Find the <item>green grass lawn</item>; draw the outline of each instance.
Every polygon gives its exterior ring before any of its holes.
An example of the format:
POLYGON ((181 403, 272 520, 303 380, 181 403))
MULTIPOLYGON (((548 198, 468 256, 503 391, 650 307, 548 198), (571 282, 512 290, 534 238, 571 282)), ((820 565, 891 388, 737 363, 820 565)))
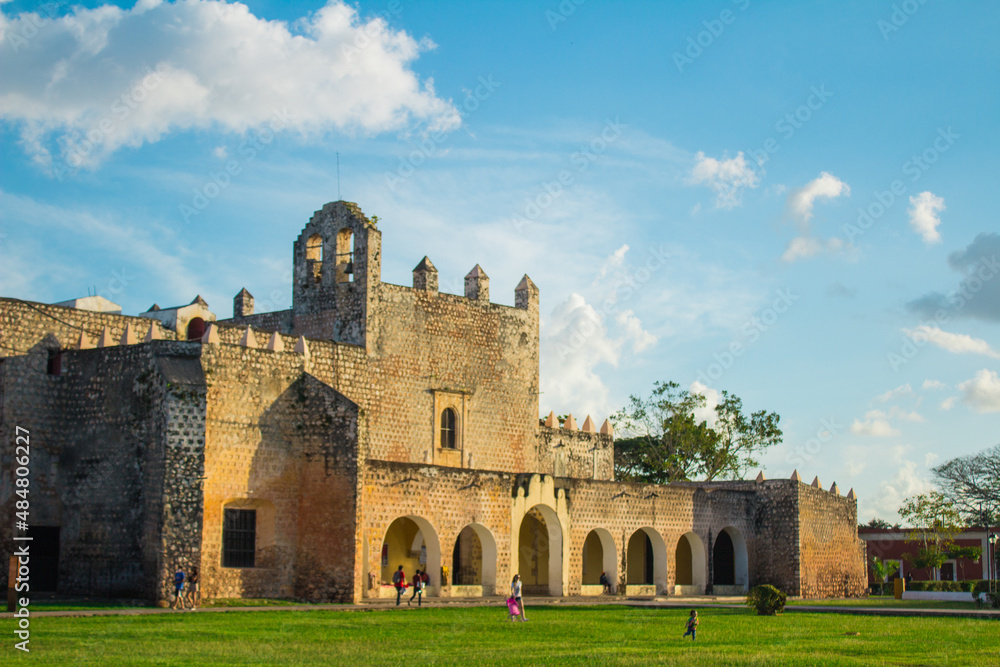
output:
POLYGON ((791 600, 787 601, 787 606, 822 606, 845 607, 867 607, 922 609, 943 609, 976 610, 975 602, 964 602, 929 600, 897 600, 891 597, 869 597, 867 598, 807 600, 791 600))
MULTIPOLYGON (((399 609, 356 612, 337 611, 196 613, 78 618, 32 618, 31 654, 18 653, 19 664, 86 665, 393 665, 405 664, 504 665, 601 665, 605 664, 756 665, 996 665, 1000 642, 1000 623, 987 620, 939 618, 895 618, 800 613, 760 618, 749 610, 701 609, 698 641, 682 640, 687 610, 618 607, 528 607, 529 623, 509 623, 503 605, 491 607, 399 609)), ((13 664, 13 634, 4 631, 3 664, 13 664)))

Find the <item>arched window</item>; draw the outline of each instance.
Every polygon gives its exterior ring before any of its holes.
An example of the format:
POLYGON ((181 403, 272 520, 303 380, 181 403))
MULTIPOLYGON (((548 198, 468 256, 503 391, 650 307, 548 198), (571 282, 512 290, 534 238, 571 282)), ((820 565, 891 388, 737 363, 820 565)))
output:
POLYGON ((308 238, 306 248, 306 260, 322 261, 323 257, 323 244, 322 237, 318 234, 314 234, 308 238))
POLYGON ((354 278, 354 232, 350 229, 344 228, 338 233, 336 247, 336 270, 337 282, 353 282, 354 278))
POLYGON ((456 412, 451 408, 446 408, 441 415, 441 435, 440 442, 442 448, 452 449, 456 449, 456 412))
POLYGON ((190 320, 187 329, 187 340, 200 340, 205 333, 206 325, 205 321, 199 317, 195 317, 190 320))

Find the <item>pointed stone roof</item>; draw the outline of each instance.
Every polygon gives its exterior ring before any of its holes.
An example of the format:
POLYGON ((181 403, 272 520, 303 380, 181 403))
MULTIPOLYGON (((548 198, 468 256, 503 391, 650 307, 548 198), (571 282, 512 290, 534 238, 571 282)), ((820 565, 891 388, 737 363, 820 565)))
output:
POLYGON ((794 481, 801 482, 802 482, 802 479, 796 468, 793 472, 790 479, 794 481))
POLYGON ((189 305, 193 305, 197 304, 203 307, 208 308, 208 303, 198 294, 195 298, 189 305))
POLYGON ((578 430, 576 422, 572 414, 570 412, 567 416, 563 425, 563 428, 569 430, 578 430))
POLYGON ((856 500, 857 498, 855 491, 851 488, 846 497, 851 500, 856 500))
POLYGON ((830 488, 830 492, 836 495, 840 495, 840 493, 838 485, 837 485, 835 481, 830 488))
POLYGON ((221 342, 217 325, 213 323, 208 323, 205 331, 201 339, 202 343, 209 344, 217 344, 221 342))
POLYGON ((247 326, 240 339, 239 344, 245 347, 258 348, 259 346, 251 326, 247 326))
POLYGON ((137 335, 131 323, 128 323, 119 341, 120 345, 127 345, 136 344, 138 341, 137 335))
POLYGON ((545 427, 558 428, 559 426, 558 420, 553 410, 550 412, 545 421, 545 427))
POLYGON ((599 432, 604 435, 613 436, 614 432, 613 426, 608 419, 605 419, 601 427, 599 432))
POLYGON ((537 289, 537 287, 529 277, 527 274, 525 274, 515 288, 515 291, 527 290, 533 288, 537 289))
POLYGON ((413 270, 414 271, 419 271, 436 272, 437 270, 431 261, 426 255, 423 258, 413 270))
POLYGON ((90 337, 84 332, 81 333, 76 343, 76 349, 81 350, 94 348, 94 344, 90 337))
POLYGON ((156 303, 155 303, 145 312, 153 312, 161 310, 161 307, 156 303))
POLYGON ((252 295, 244 286, 237 295, 238 296, 248 296, 252 298, 252 295))
POLYGON ((488 278, 488 276, 478 263, 474 267, 466 276, 466 278, 488 278))
POLYGON ((98 348, 102 348, 109 347, 117 345, 116 344, 113 338, 110 330, 108 326, 105 326, 99 339, 97 345, 98 348))
POLYGON ((282 338, 277 332, 273 332, 266 346, 266 349, 277 352, 284 352, 284 344, 282 338))
POLYGON ((762 470, 757 474, 756 481, 757 483, 761 483, 765 481, 766 479, 762 470))
POLYGON ((300 335, 296 343, 294 350, 295 353, 304 355, 305 357, 309 357, 309 350, 307 342, 304 336, 300 335))
POLYGON ((581 429, 584 432, 592 433, 596 433, 596 426, 589 414, 585 419, 581 429))
POLYGON ((816 476, 811 484, 812 487, 817 488, 822 488, 822 485, 818 477, 819 476, 816 476))

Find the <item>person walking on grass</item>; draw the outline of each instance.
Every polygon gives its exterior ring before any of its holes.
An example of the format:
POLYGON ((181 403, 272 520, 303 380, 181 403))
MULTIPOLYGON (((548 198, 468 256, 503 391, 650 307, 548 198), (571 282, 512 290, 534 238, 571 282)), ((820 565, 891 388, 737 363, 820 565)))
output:
POLYGON ((179 605, 180 610, 184 610, 184 589, 185 573, 179 569, 175 572, 174 579, 174 599, 171 605, 171 609, 177 609, 179 605))
POLYGON ((397 570, 393 575, 392 582, 397 592, 397 598, 396 605, 399 606, 401 601, 401 597, 406 584, 406 578, 403 569, 403 565, 399 565, 397 570))
POLYGON ((525 615, 522 597, 522 583, 519 574, 515 574, 512 581, 511 588, 511 597, 516 601, 520 616, 520 620, 524 623, 527 619, 525 615))
POLYGON ((697 612, 696 610, 692 610, 686 625, 686 632, 682 638, 686 638, 690 634, 692 638, 692 642, 696 640, 696 630, 699 623, 697 612))
POLYGON ((197 566, 192 566, 191 571, 187 578, 187 591, 186 596, 189 607, 192 610, 200 604, 200 594, 199 571, 197 566))
POLYGON ((422 606, 422 594, 424 586, 423 579, 423 575, 419 569, 417 569, 412 579, 413 592, 408 602, 409 607, 414 598, 417 598, 418 606, 422 606))

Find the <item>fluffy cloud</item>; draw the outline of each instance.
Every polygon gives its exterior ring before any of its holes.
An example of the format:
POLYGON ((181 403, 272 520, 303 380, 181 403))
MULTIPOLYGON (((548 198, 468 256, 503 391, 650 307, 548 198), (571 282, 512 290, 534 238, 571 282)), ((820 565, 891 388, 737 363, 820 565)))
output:
POLYGON ((892 437, 900 435, 900 431, 891 426, 888 420, 888 415, 882 411, 878 410, 873 410, 866 413, 863 420, 854 420, 851 426, 851 432, 856 435, 875 437, 892 437))
POLYGON ((689 393, 705 395, 706 403, 703 407, 695 409, 694 415, 697 420, 707 422, 710 427, 714 427, 716 423, 717 415, 714 408, 719 404, 721 396, 720 392, 707 386, 699 381, 693 381, 689 387, 689 393))
POLYGON ((865 498, 860 499, 874 514, 886 518, 896 516, 899 508, 905 499, 930 490, 931 485, 927 479, 918 473, 916 462, 905 458, 906 448, 902 446, 892 447, 890 454, 889 461, 883 461, 881 465, 883 469, 895 467, 895 472, 891 477, 880 482, 878 491, 873 499, 869 502, 865 498))
POLYGON ((935 389, 941 389, 946 387, 946 385, 940 381, 936 380, 926 379, 922 385, 922 389, 926 390, 935 389))
POLYGON ((791 192, 787 200, 788 209, 793 218, 803 224, 807 224, 812 217, 814 203, 820 197, 830 199, 851 194, 849 186, 838 178, 826 172, 821 172, 820 176, 802 187, 791 192))
POLYGON ((913 329, 902 329, 904 333, 913 340, 919 342, 929 342, 947 351, 958 354, 965 353, 981 354, 996 359, 1000 359, 1000 353, 993 349, 986 341, 963 334, 957 334, 943 331, 939 328, 926 325, 921 325, 913 329))
POLYGON ((901 385, 893 389, 888 391, 881 395, 877 396, 875 400, 881 402, 885 402, 900 396, 909 395, 913 394, 912 386, 908 383, 907 384, 901 385))
POLYGON ((800 236, 791 240, 782 256, 782 260, 788 262, 793 262, 797 260, 811 257, 826 252, 834 253, 844 249, 845 245, 841 239, 835 238, 824 240, 806 236, 800 236))
POLYGON ((790 262, 815 256, 825 252, 832 253, 844 251, 846 246, 842 239, 834 238, 826 240, 815 238, 811 235, 809 223, 813 215, 813 207, 818 198, 832 199, 841 196, 850 195, 850 186, 827 172, 821 172, 820 176, 802 187, 792 191, 785 202, 790 216, 797 224, 800 230, 800 235, 790 241, 782 257, 783 261, 790 262))
POLYGON ((245 5, 214 0, 190 0, 176 3, 142 2, 127 10, 109 4, 92 9, 75 7, 72 13, 59 17, 0 14, 0 67, 5 73, 0 100, 0 118, 19 125, 24 148, 43 166, 93 167, 119 148, 155 142, 173 132, 191 129, 213 129, 240 133, 280 121, 280 128, 316 136, 331 130, 365 134, 409 129, 422 122, 431 130, 451 130, 462 122, 455 106, 435 95, 432 80, 422 82, 408 66, 434 43, 391 29, 382 18, 362 19, 354 8, 335 0, 294 25, 256 18, 245 5), (37 26, 30 41, 20 38, 29 21, 37 26))
POLYGON ((991 321, 1000 321, 1000 239, 1000 233, 981 233, 964 249, 950 254, 948 258, 949 267, 965 276, 951 293, 932 292, 909 303, 908 308, 924 317, 936 318, 940 311, 957 318, 975 318, 991 321))
POLYGON ((939 212, 945 209, 944 199, 928 191, 924 191, 915 196, 908 197, 911 205, 908 211, 911 226, 923 239, 928 244, 941 242, 941 237, 937 228, 941 222, 939 212))
POLYGON ((696 163, 689 177, 689 183, 708 186, 717 193, 716 202, 717 208, 732 208, 740 204, 743 188, 756 188, 759 184, 759 176, 745 158, 742 152, 737 153, 737 157, 717 159, 708 157, 700 151, 695 155, 696 163))
POLYGON ((963 392, 962 400, 977 412, 982 413, 1000 412, 1000 378, 996 372, 984 369, 978 372, 973 378, 958 385, 958 389, 963 392))

